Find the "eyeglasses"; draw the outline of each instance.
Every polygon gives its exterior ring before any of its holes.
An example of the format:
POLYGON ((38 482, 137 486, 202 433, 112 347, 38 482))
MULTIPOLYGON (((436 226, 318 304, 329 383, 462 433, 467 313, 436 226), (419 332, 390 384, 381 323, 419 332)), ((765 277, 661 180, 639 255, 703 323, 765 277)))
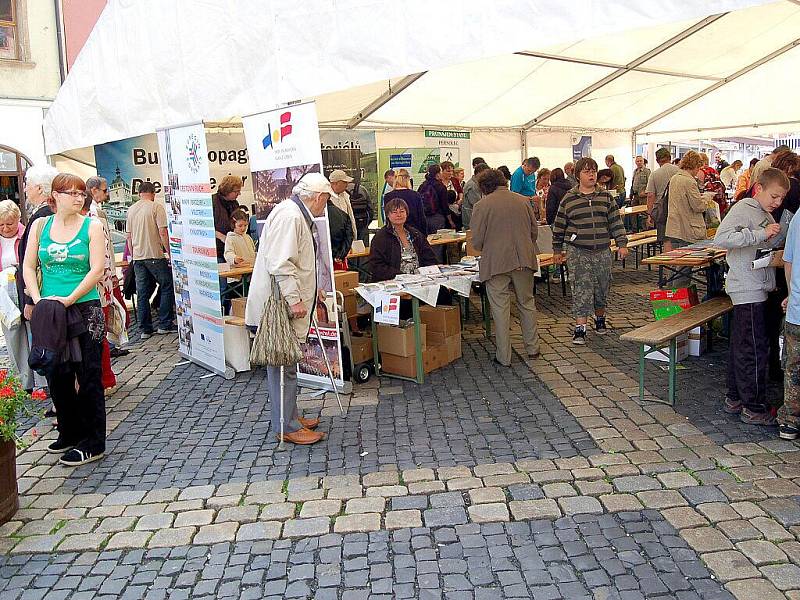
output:
POLYGON ((72 190, 70 191, 58 191, 58 193, 71 196, 74 198, 78 198, 84 196, 85 196, 85 192, 84 192, 80 190, 72 190))
POLYGON ((100 191, 104 193, 108 193, 108 188, 100 188, 100 191))

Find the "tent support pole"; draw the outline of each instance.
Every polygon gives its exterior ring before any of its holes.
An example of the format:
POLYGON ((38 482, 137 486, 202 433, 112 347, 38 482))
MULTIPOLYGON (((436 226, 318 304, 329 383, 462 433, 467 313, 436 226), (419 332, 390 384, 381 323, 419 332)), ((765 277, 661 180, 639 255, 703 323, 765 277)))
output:
POLYGON ((526 133, 525 129, 520 129, 520 162, 524 161, 527 157, 526 133))
POLYGON ((388 90, 371 102, 348 121, 347 128, 352 129, 365 120, 388 102, 423 76, 427 71, 405 76, 396 84, 392 88, 391 83, 388 90))
POLYGON ((523 129, 529 129, 571 106, 603 87, 667 50, 723 17, 729 13, 722 13, 717 15, 712 15, 701 20, 667 40, 661 44, 622 67, 548 110, 525 124, 523 129))
POLYGON ((665 110, 635 127, 634 130, 640 130, 675 112, 714 91, 726 84, 748 73, 779 56, 800 45, 800 37, 782 47, 717 82, 677 104, 665 110))

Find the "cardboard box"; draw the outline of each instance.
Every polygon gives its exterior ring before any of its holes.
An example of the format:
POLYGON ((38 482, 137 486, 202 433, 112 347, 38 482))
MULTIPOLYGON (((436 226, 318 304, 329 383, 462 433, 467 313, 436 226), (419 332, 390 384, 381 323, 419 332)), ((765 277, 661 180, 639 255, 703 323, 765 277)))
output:
POLYGON ((374 357, 372 342, 372 337, 367 335, 362 336, 351 336, 351 354, 353 363, 356 364, 371 361, 374 357))
POLYGON ((245 311, 247 300, 247 296, 242 298, 231 298, 231 304, 230 315, 241 318, 245 318, 245 311))
MULTIPOLYGON (((405 328, 382 324, 379 324, 377 328, 378 336, 378 347, 380 352, 404 357, 413 356, 415 352, 414 327, 410 326, 405 328)), ((425 324, 420 324, 420 331, 421 341, 423 352, 426 348, 426 332, 427 328, 425 324)))
POLYGON ((357 300, 354 294, 349 294, 344 296, 344 302, 343 306, 345 314, 349 317, 357 316, 357 300))
POLYGON ((699 304, 699 300, 697 292, 696 286, 692 285, 687 288, 680 288, 669 290, 655 290, 650 292, 650 300, 654 315, 656 320, 660 320, 681 312, 691 307, 699 304))
POLYGON ((688 334, 688 348, 689 356, 700 356, 706 352, 707 352, 708 324, 691 330, 688 334))
MULTIPOLYGON (((416 377, 416 355, 402 356, 381 352, 381 370, 387 373, 409 377, 416 377)), ((431 347, 423 351, 423 369, 426 374, 445 365, 447 356, 445 347, 431 347)))
POLYGON ((358 273, 354 271, 334 271, 334 280, 335 290, 340 291, 344 296, 354 294, 353 289, 359 285, 358 277, 358 273))
POLYGON ((425 306, 420 306, 420 316, 422 323, 427 325, 429 331, 441 333, 446 337, 452 336, 461 332, 460 310, 460 306, 441 306, 437 307, 425 306))
POLYGON ((426 335, 426 342, 428 347, 442 346, 446 344, 447 337, 443 332, 433 331, 428 328, 426 335))
MULTIPOLYGON (((689 353, 688 340, 688 333, 677 337, 677 346, 676 363, 688 357, 689 353)), ((654 350, 645 355, 646 359, 664 362, 669 362, 670 347, 668 346, 659 350, 654 350)))
POLYGON ((444 344, 447 352, 447 364, 459 359, 462 357, 462 339, 460 334, 447 337, 444 344))

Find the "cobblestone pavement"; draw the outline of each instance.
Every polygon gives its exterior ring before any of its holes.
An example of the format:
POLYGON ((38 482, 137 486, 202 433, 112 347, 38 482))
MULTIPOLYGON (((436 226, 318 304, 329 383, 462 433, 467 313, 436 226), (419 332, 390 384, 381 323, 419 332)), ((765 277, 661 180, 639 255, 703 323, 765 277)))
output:
MULTIPOLYGON (((538 293, 542 358, 525 359, 518 327, 511 338, 519 353, 510 369, 497 368, 476 321, 464 332, 464 360, 430 376, 423 387, 384 378, 359 387, 345 399, 346 415, 339 418, 333 397, 304 396, 300 402, 307 414, 320 414, 331 436, 318 447, 277 453, 267 434, 259 374, 240 375, 236 387, 218 378, 199 379, 202 371, 191 365, 178 365, 174 336, 153 337, 118 362, 120 384, 109 397, 109 455, 101 462, 70 472, 43 451, 52 432, 18 455, 22 509, 0 532, 0 593, 1 597, 219 597, 644 598, 800 598, 800 448, 767 431, 740 426, 717 409, 722 396, 725 349, 684 363, 677 408, 638 400, 636 348, 618 342, 618 333, 651 320, 645 294, 654 285, 655 272, 616 269, 609 337, 591 337, 586 347, 571 346, 569 305, 555 285, 549 298, 543 286, 538 293)), ((661 394, 665 373, 649 368, 647 399, 661 394)))

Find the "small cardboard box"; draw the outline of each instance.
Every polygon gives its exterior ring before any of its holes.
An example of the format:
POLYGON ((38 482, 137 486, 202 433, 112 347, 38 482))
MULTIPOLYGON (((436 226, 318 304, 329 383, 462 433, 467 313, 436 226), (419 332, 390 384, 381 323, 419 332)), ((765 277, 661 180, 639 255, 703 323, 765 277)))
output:
MULTIPOLYGON (((688 357, 689 353, 688 340, 688 334, 683 334, 677 337, 677 344, 676 363, 688 357)), ((659 350, 654 350, 645 355, 646 359, 664 362, 668 362, 671 349, 669 346, 659 350)))
MULTIPOLYGON (((402 356, 381 352, 381 370, 387 373, 409 377, 416 377, 416 355, 402 356)), ((423 372, 428 373, 441 367, 446 363, 446 348, 442 347, 431 347, 423 351, 423 372)))
POLYGON ((707 352, 708 329, 708 325, 704 325, 691 330, 688 334, 688 348, 689 356, 700 356, 706 352, 707 352))
POLYGON ((230 315, 236 317, 245 318, 245 311, 247 300, 247 296, 242 298, 231 298, 231 304, 230 315))
POLYGON ((426 340, 427 346, 431 347, 442 346, 446 344, 447 337, 443 332, 433 331, 428 328, 426 335, 426 340))
POLYGON ((459 306, 441 306, 437 307, 425 306, 420 306, 420 316, 422 323, 427 325, 429 331, 441 333, 448 337, 461 332, 460 310, 459 306))
POLYGON ((362 336, 351 336, 351 354, 353 363, 357 364, 372 360, 374 356, 371 336, 366 335, 362 336))
MULTIPOLYGON (((377 328, 378 336, 378 348, 381 353, 386 353, 398 356, 406 357, 415 355, 415 348, 414 329, 413 325, 405 328, 382 324, 379 324, 377 328)), ((425 324, 420 324, 420 331, 421 341, 423 352, 426 348, 426 332, 427 328, 425 324)))
POLYGON ((462 357, 462 339, 460 334, 446 338, 445 345, 447 352, 447 362, 448 364, 462 357))
POLYGON ((343 306, 345 314, 349 317, 357 316, 357 300, 355 294, 344 295, 344 302, 343 306))
POLYGON ((359 284, 358 277, 358 273, 353 271, 334 271, 334 280, 335 290, 339 291, 345 296, 354 294, 353 288, 357 287, 359 284))
POLYGON ((687 288, 680 288, 669 290, 655 290, 650 292, 650 300, 654 315, 656 320, 660 320, 668 317, 699 304, 699 300, 696 286, 692 285, 687 288))

